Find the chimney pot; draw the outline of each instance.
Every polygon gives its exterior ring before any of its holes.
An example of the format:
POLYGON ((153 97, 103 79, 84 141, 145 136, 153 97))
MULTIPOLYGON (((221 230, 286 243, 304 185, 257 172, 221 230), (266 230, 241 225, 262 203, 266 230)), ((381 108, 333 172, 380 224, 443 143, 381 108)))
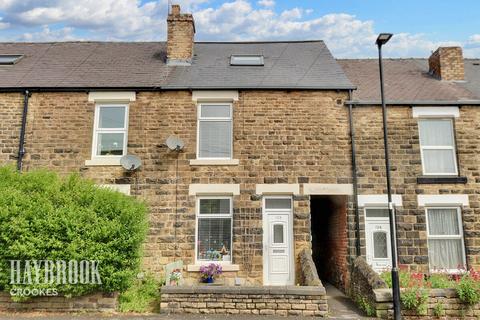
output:
POLYGON ((433 75, 437 77, 442 80, 453 81, 460 81, 464 80, 464 62, 463 55, 461 47, 439 47, 429 58, 429 72, 433 75))
POLYGON ((175 4, 173 6, 172 4, 171 11, 171 15, 175 16, 179 16, 181 11, 180 6, 181 5, 175 4))
POLYGON ((170 14, 168 15, 167 22, 167 65, 190 65, 193 56, 195 27, 192 14, 186 13, 181 13, 180 5, 172 5, 170 14))

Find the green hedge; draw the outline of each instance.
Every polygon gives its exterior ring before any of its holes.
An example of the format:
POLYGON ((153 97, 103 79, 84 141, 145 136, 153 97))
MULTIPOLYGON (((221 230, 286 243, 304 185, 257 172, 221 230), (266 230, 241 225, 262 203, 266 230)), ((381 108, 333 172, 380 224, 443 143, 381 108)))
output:
POLYGON ((80 295, 96 291, 110 292, 126 290, 132 283, 138 271, 141 254, 141 246, 145 238, 147 228, 146 215, 147 210, 145 204, 133 198, 114 191, 95 186, 93 182, 83 179, 76 174, 63 178, 54 173, 46 171, 33 171, 20 174, 10 167, 0 167, 0 289, 7 290, 14 288, 55 288, 60 293, 70 296, 80 295), (99 273, 103 284, 40 284, 10 285, 10 260, 99 260, 99 273))

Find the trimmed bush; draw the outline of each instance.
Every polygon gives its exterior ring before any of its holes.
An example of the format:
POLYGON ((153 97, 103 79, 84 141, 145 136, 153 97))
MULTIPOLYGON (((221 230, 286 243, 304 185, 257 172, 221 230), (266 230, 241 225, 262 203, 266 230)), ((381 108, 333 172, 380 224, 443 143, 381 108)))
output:
POLYGON ((60 293, 69 296, 81 295, 96 291, 110 292, 126 290, 132 283, 138 271, 141 254, 141 246, 145 238, 147 228, 146 215, 147 210, 145 204, 133 198, 111 190, 97 187, 93 182, 81 178, 78 174, 73 174, 61 179, 56 173, 40 170, 20 174, 10 167, 0 167, 0 289, 25 288, 31 289, 54 288, 60 293), (99 272, 102 283, 94 285, 90 284, 32 284, 10 285, 10 260, 91 260, 99 261, 99 272))

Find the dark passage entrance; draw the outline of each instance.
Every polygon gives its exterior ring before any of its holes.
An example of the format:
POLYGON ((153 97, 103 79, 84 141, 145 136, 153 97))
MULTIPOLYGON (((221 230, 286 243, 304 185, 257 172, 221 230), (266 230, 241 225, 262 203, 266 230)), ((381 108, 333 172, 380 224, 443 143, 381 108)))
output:
POLYGON ((323 282, 328 282, 343 290, 344 290, 348 281, 347 276, 347 200, 346 196, 312 196, 310 205, 311 211, 312 256, 317 268, 320 277, 323 282))

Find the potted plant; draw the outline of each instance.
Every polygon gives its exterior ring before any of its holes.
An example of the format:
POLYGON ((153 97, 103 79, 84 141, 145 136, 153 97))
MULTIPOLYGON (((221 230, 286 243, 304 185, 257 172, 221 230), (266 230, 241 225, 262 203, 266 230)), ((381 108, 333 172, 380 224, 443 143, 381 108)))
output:
POLYGON ((221 265, 213 263, 211 263, 207 265, 201 265, 200 270, 202 282, 207 283, 213 283, 216 276, 221 274, 222 273, 222 269, 221 265))
POLYGON ((170 275, 170 285, 173 286, 178 286, 181 278, 181 273, 180 269, 174 269, 170 275))

